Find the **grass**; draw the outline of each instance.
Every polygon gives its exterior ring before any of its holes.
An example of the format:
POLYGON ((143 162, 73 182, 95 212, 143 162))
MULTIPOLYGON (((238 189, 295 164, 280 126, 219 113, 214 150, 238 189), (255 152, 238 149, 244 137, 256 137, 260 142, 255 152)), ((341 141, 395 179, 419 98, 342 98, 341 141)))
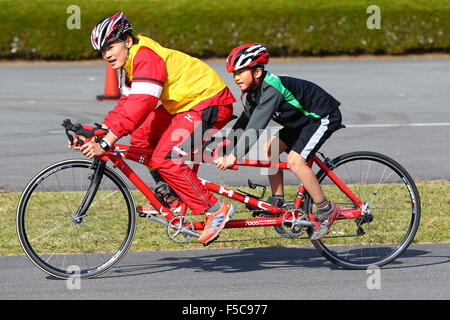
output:
POLYGON ((396 1, 380 0, 375 3, 380 7, 381 22, 380 29, 368 29, 366 23, 370 15, 365 11, 374 2, 366 0, 334 0, 330 1, 314 0, 250 0, 246 1, 220 0, 136 0, 132 1, 126 0, 79 0, 75 1, 63 0, 0 0, 0 27, 3 32, 0 41, 0 58, 9 58, 76 60, 98 58, 98 53, 92 49, 89 39, 91 30, 101 18, 123 11, 130 19, 137 33, 148 35, 165 46, 183 51, 198 57, 225 57, 234 46, 250 42, 265 42, 273 56, 328 55, 347 54, 402 54, 411 52, 450 51, 450 37, 447 31, 450 20, 450 0, 400 0, 396 1), (80 29, 69 29, 66 23, 70 16, 66 9, 75 3, 80 9, 80 29))
MULTIPOLYGON (((421 181, 416 183, 421 197, 422 210, 420 226, 413 243, 438 243, 450 241, 450 181, 444 180, 440 181, 421 181)), ((131 249, 133 251, 166 250, 201 249, 202 247, 194 238, 187 244, 176 244, 169 240, 162 225, 147 220, 142 218, 138 218, 137 230, 131 249)), ((0 191, 0 222, 2 226, 2 231, 0 235, 0 255, 14 255, 23 253, 17 238, 15 224, 15 217, 17 204, 21 193, 0 191)), ((210 247, 219 248, 253 247, 266 246, 284 246, 311 245, 310 240, 292 240, 284 239, 268 239, 257 241, 216 242, 210 247)), ((223 231, 219 240, 239 240, 251 238, 269 238, 278 236, 273 227, 259 228, 235 229, 227 229, 223 231)), ((56 202, 54 194, 46 192, 39 195, 33 205, 37 211, 48 209, 56 202)), ((104 223, 102 232, 110 239, 110 245, 114 247, 114 235, 124 230, 118 230, 110 223, 104 223)), ((387 234, 382 230, 371 230, 371 238, 381 242, 389 242, 392 238, 383 238, 387 234)), ((116 213, 108 208, 114 207, 111 197, 104 204, 100 204, 98 210, 112 216, 116 213)), ((348 227, 344 222, 337 222, 332 230, 333 235, 338 235, 348 227)), ((235 218, 247 218, 251 216, 247 213, 241 213, 244 209, 242 204, 238 204, 237 212, 235 218)), ((399 225, 400 212, 396 212, 395 218, 383 225, 399 225)), ((286 193, 287 197, 292 198, 298 190, 294 187, 287 187, 286 193)), ((146 201, 141 194, 133 192, 136 203, 145 203, 146 201)), ((64 202, 69 201, 72 196, 69 192, 64 195, 64 202)), ((395 236, 395 227, 389 232, 388 237, 395 236)), ((202 218, 202 216, 195 216, 193 220, 202 218)), ((338 244, 349 240, 338 240, 338 244)), ((403 234, 403 230, 399 230, 399 234, 403 234)), ((330 191, 324 187, 326 193, 330 191)), ((48 231, 48 224, 44 226, 48 231)), ((354 229, 354 223, 350 227, 354 229)))

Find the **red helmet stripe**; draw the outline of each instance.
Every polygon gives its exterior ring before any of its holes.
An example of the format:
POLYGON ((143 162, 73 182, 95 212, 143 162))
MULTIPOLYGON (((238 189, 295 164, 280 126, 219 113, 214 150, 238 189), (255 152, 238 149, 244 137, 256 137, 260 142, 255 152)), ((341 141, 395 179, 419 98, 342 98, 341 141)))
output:
POLYGON ((259 64, 267 64, 269 61, 269 54, 264 44, 260 43, 252 43, 248 44, 242 45, 233 49, 229 55, 226 60, 226 68, 228 72, 230 72, 241 69, 247 67, 252 67, 259 64))
POLYGON ((96 25, 92 31, 91 36, 91 42, 95 50, 99 50, 107 43, 111 40, 113 40, 119 37, 126 31, 132 30, 132 27, 127 18, 123 14, 123 12, 118 12, 110 17, 103 19, 96 25))

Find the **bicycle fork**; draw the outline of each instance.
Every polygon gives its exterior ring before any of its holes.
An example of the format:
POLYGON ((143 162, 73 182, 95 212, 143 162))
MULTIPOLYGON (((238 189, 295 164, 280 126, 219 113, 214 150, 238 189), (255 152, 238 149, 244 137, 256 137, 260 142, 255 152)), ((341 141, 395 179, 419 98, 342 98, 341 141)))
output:
POLYGON ((98 190, 100 184, 102 180, 103 175, 106 165, 106 161, 99 160, 95 158, 92 163, 91 167, 95 171, 89 175, 88 178, 90 180, 90 184, 84 197, 77 211, 73 216, 72 221, 77 224, 80 224, 85 216, 87 215, 87 212, 98 190))

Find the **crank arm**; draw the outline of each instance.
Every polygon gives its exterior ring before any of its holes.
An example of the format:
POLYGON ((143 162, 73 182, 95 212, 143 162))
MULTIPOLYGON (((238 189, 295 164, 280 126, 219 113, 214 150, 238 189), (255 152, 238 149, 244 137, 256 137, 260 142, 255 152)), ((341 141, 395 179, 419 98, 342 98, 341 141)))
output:
POLYGON ((155 216, 156 215, 141 213, 143 214, 139 214, 140 217, 143 217, 149 220, 154 221, 161 224, 165 226, 167 226, 167 220, 163 219, 160 218, 155 216))
POLYGON ((200 234, 187 228, 183 227, 180 231, 180 233, 192 236, 198 238, 200 237, 200 234))
MULTIPOLYGON (((147 219, 161 224, 165 226, 169 225, 168 224, 167 220, 163 219, 151 214, 140 214, 141 217, 145 217, 147 219)), ((196 232, 184 227, 182 227, 179 231, 180 233, 199 238, 200 234, 199 234, 196 232)))
POLYGON ((308 221, 296 219, 298 221, 294 221, 293 224, 298 226, 305 227, 314 227, 316 223, 313 221, 308 221))

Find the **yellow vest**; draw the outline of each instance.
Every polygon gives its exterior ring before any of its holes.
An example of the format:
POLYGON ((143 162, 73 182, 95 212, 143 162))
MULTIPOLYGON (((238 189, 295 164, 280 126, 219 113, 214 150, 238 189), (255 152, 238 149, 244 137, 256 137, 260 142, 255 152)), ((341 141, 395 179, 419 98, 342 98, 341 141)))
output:
POLYGON ((160 99, 163 105, 169 113, 174 114, 189 110, 200 102, 214 96, 227 86, 214 70, 205 63, 198 59, 176 50, 165 48, 148 37, 141 36, 137 36, 139 43, 132 46, 129 51, 129 56, 126 64, 124 68, 130 81, 133 81, 133 60, 137 52, 142 46, 150 48, 165 61, 166 69, 166 81, 161 92, 160 99))

